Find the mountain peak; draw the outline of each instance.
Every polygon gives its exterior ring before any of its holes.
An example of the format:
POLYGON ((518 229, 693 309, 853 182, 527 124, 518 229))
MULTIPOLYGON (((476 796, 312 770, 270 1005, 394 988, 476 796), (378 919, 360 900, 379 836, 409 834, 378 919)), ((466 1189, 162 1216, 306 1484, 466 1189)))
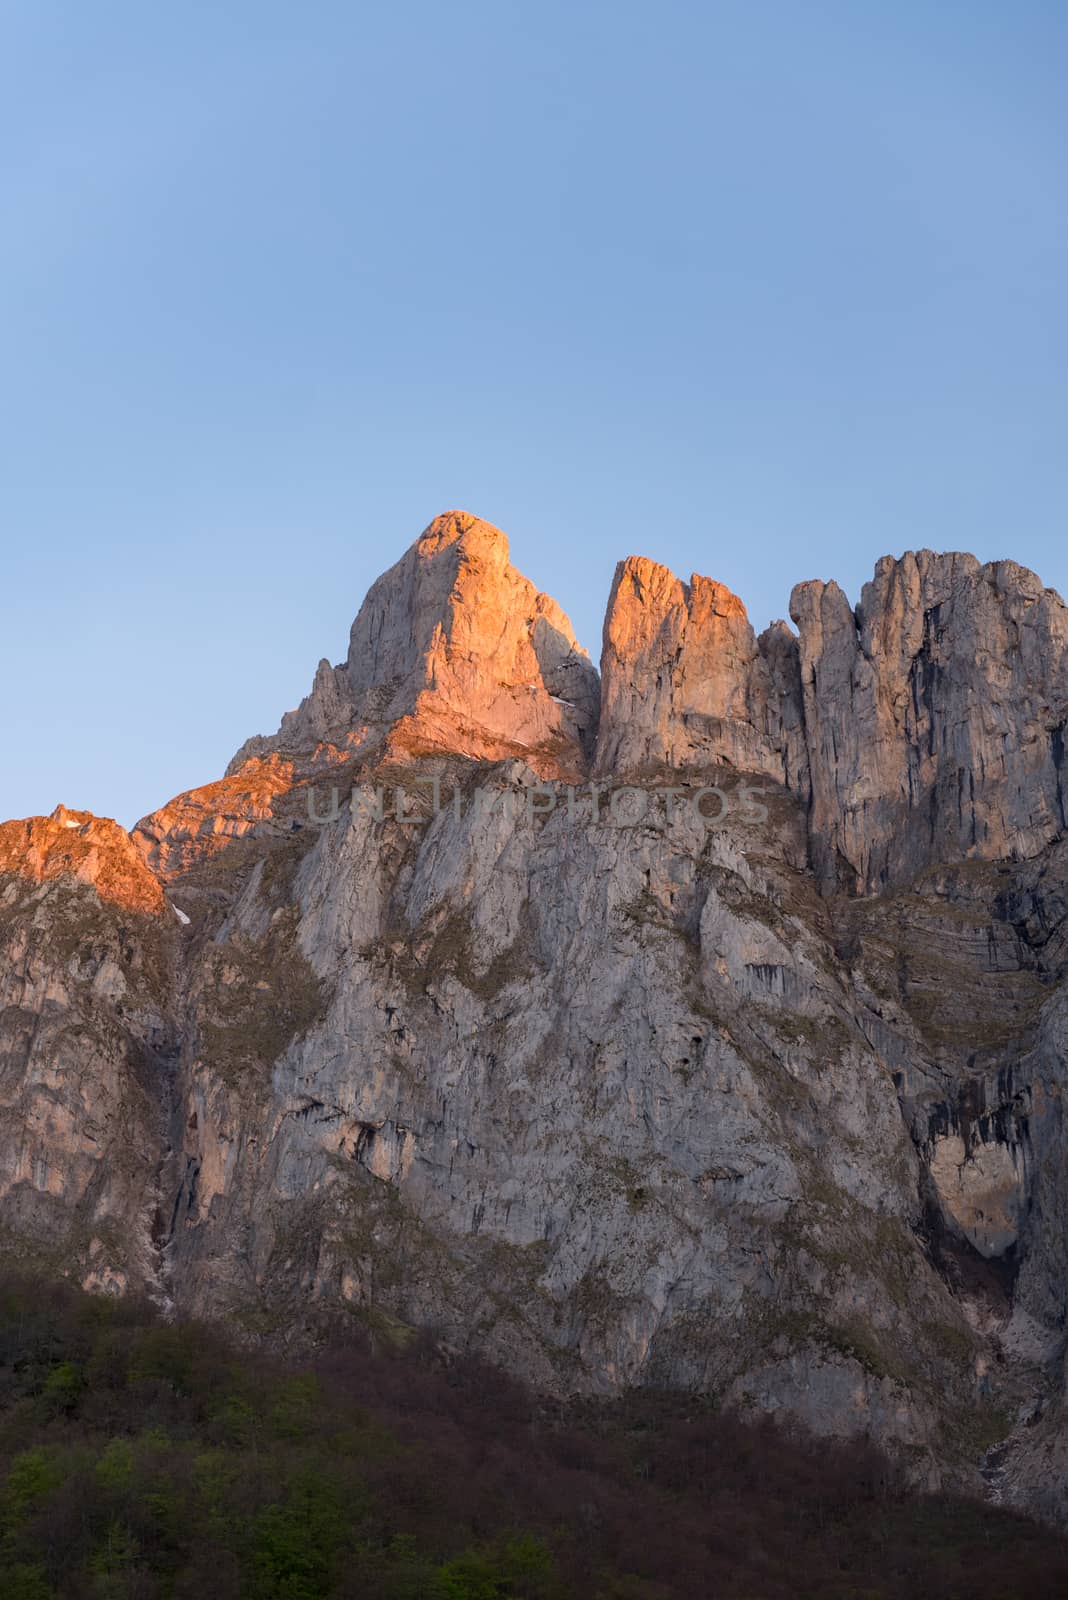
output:
POLYGON ((512 567, 505 533, 467 512, 454 509, 435 518, 394 566, 373 584, 353 624, 346 661, 337 667, 321 662, 311 692, 298 709, 286 715, 276 735, 248 740, 227 770, 235 773, 250 759, 281 752, 302 764, 385 749, 395 755, 440 752, 494 760, 519 755, 553 776, 582 771, 597 722, 599 687, 596 673, 561 607, 512 567))
POLYGON ((510 552, 508 539, 504 531, 465 510, 456 509, 442 512, 431 521, 415 543, 422 554, 431 556, 454 544, 463 544, 470 553, 488 554, 500 552, 504 562, 508 561, 510 552))
POLYGON ((36 885, 64 878, 74 879, 93 888, 100 898, 131 912, 158 913, 164 904, 159 882, 144 862, 129 834, 116 821, 58 805, 49 817, 39 816, 0 824, 0 873, 11 873, 36 885))
MULTIPOLYGON (((786 644, 794 652, 781 693, 742 603, 724 584, 694 573, 687 585, 664 566, 645 557, 631 556, 618 564, 604 624, 602 714, 597 757, 598 772, 654 770, 661 766, 707 769, 721 763, 785 780, 794 762, 788 744, 798 742, 782 728, 782 702, 799 700, 800 687, 796 679, 796 645, 786 644)), ((799 704, 787 719, 795 729, 799 723, 799 704)))

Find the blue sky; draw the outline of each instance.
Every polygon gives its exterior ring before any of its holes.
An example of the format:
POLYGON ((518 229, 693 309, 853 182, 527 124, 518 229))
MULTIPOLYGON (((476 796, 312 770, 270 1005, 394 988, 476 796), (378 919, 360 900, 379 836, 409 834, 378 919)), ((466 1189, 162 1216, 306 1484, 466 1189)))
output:
POLYGON ((0 639, 1 817, 47 811, 60 801, 132 821, 182 788, 217 777, 235 748, 306 693, 319 657, 343 658, 349 624, 367 587, 439 510, 461 505, 507 529, 516 564, 563 604, 594 655, 615 560, 635 552, 729 583, 759 626, 784 613, 795 580, 835 576, 855 598, 879 555, 927 545, 1016 558, 1067 591, 1068 11, 1054 3, 785 3, 398 3, 62 4, 8 2, 0 10, 0 538, 4 608, 0 639))

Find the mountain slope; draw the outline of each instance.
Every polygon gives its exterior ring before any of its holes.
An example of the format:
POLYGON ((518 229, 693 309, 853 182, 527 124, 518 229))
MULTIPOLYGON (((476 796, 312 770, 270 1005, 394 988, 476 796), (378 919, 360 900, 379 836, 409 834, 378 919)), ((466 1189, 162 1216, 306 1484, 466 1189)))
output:
POLYGON ((389 1340, 429 1326, 449 1345, 482 1352, 554 1394, 642 1385, 698 1390, 744 1407, 796 1415, 823 1433, 872 1432, 922 1483, 993 1484, 992 1492, 1062 1516, 1068 1462, 1058 1457, 1065 1311, 1065 753, 1067 629, 1063 604, 1022 568, 924 552, 880 564, 856 614, 833 584, 800 585, 784 623, 755 639, 740 601, 707 578, 684 583, 644 558, 621 563, 608 605, 601 684, 558 608, 509 566, 505 536, 463 513, 447 513, 369 593, 343 666, 320 665, 311 695, 271 738, 250 740, 220 783, 180 796, 117 841, 145 903, 116 905, 101 868, 41 872, 40 822, 4 829, 0 1043, 5 1223, 20 1244, 93 1281, 102 1222, 122 1218, 107 1281, 148 1284, 180 1306, 285 1341, 354 1317, 389 1340), (61 941, 49 894, 85 895, 61 941))

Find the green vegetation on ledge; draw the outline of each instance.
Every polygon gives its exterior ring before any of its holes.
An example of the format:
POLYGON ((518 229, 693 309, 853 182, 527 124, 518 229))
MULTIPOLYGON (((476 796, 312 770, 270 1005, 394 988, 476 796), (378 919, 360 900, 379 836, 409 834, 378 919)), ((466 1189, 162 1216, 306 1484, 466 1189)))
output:
POLYGON ((774 1600, 905 1600, 916 1595, 991 1600, 1068 1592, 1068 1543, 1055 1533, 988 1506, 906 1494, 871 1447, 807 1443, 770 1423, 748 1424, 678 1395, 637 1394, 618 1402, 541 1403, 508 1379, 413 1337, 374 1357, 363 1343, 332 1347, 301 1369, 237 1350, 218 1331, 164 1322, 144 1306, 11 1277, 0 1281, 0 1593, 8 1600, 429 1600, 774 1600))

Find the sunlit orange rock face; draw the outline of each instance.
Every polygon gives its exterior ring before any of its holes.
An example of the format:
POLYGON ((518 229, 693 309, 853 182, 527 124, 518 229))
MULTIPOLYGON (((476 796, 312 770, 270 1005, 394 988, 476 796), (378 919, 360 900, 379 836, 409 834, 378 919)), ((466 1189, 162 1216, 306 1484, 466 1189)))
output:
POLYGON ((596 766, 599 775, 634 773, 666 766, 681 770, 721 765, 768 775, 797 789, 804 789, 805 761, 797 642, 785 624, 775 624, 757 639, 741 601, 728 588, 710 578, 694 575, 687 585, 657 562, 632 555, 617 566, 604 626, 602 707, 596 766))
POLYGON ((69 810, 61 805, 48 817, 37 817, 0 824, 0 873, 13 873, 28 881, 45 882, 68 876, 92 887, 102 900, 128 911, 156 914, 164 908, 164 896, 160 883, 145 863, 126 830, 110 819, 98 818, 87 812, 69 810))
POLYGON ((347 660, 338 666, 321 661, 309 697, 283 717, 278 734, 248 739, 220 781, 185 792, 137 823, 133 836, 147 863, 168 881, 218 856, 236 841, 285 834, 308 807, 285 797, 303 782, 335 778, 337 770, 442 758, 492 761, 520 758, 544 779, 579 780, 588 772, 599 711, 600 680, 559 605, 511 567, 507 538, 499 529, 458 510, 438 516, 398 562, 373 585, 352 626, 347 660))
POLYGON ((395 758, 434 753, 494 760, 520 756, 544 776, 571 777, 586 771, 600 705, 598 676, 559 605, 511 567, 507 537, 498 529, 465 512, 453 511, 436 518, 403 557, 373 585, 353 625, 346 662, 337 667, 321 662, 311 693, 296 711, 286 714, 277 735, 249 739, 235 758, 229 772, 241 771, 249 759, 283 751, 303 770, 336 754, 367 756, 378 749, 395 758))
POLYGON ((215 855, 234 842, 256 832, 271 831, 276 800, 293 786, 294 765, 274 755, 264 760, 254 758, 245 764, 239 774, 184 792, 137 823, 132 840, 149 867, 167 880, 196 863, 215 855))

